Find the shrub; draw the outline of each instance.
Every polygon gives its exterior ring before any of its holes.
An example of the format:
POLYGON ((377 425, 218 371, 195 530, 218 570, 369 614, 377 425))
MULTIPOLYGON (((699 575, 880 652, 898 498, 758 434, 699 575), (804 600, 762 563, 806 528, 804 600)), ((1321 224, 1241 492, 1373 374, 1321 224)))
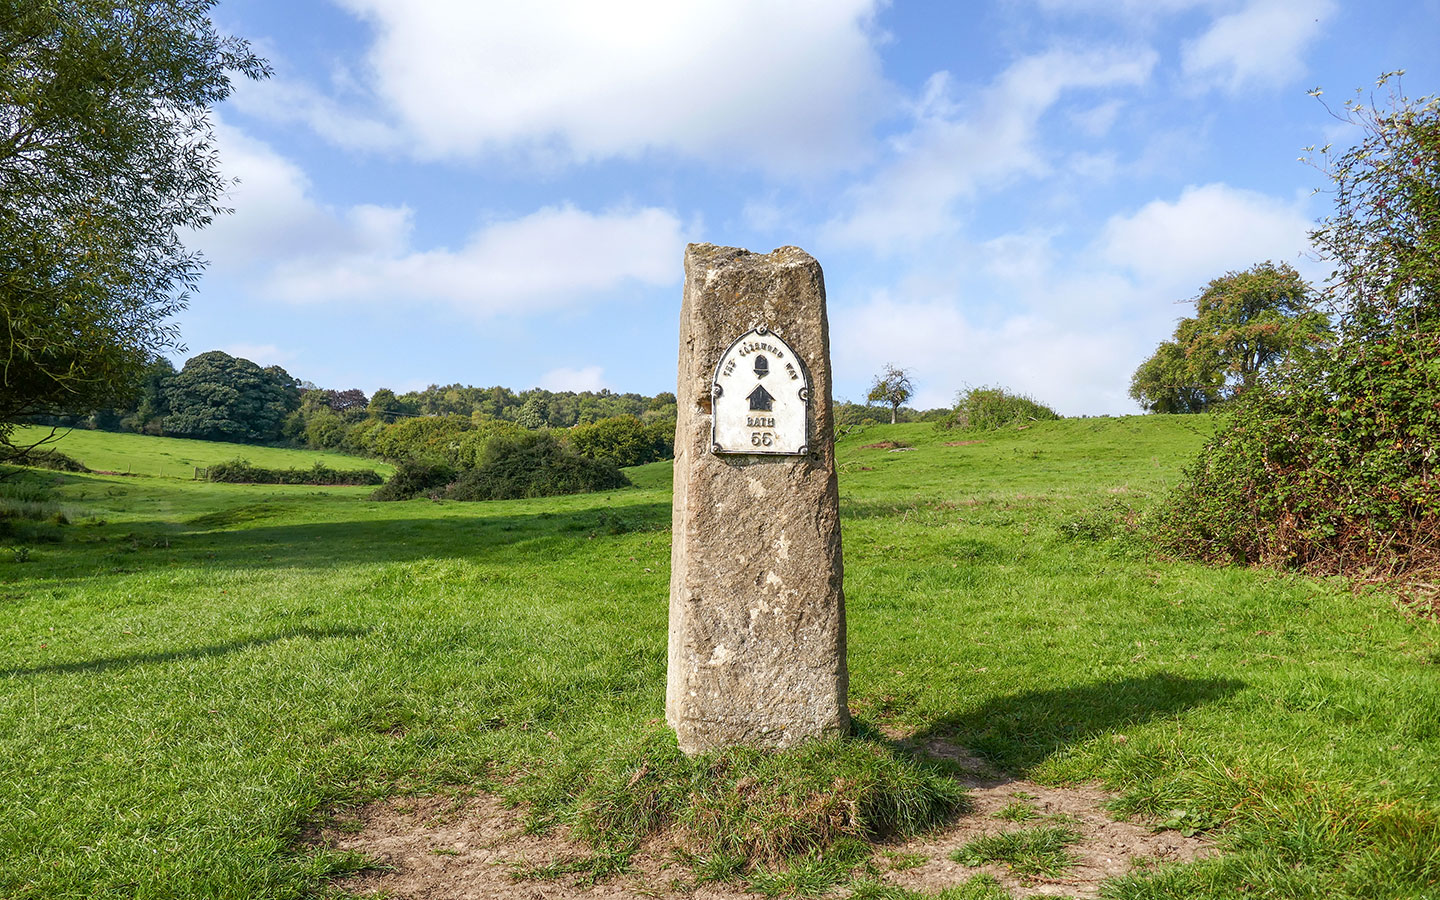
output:
POLYGON ((1055 420, 1062 418, 1058 413, 1028 396, 1010 391, 1006 388, 985 386, 967 390, 957 396, 952 427, 970 430, 988 430, 1027 423, 1032 421, 1055 420))
POLYGON ((244 459, 235 459, 210 466, 206 471, 206 481, 225 483, 331 485, 379 485, 384 479, 374 470, 341 470, 330 468, 318 462, 311 469, 271 469, 255 466, 244 459))
POLYGON ((373 500, 387 501, 406 500, 421 496, 436 495, 456 478, 456 468, 445 464, 408 460, 398 464, 396 471, 389 480, 370 496, 373 500))
POLYGON ((1294 362, 1269 383, 1244 394, 1174 494, 1163 517, 1161 538, 1172 550, 1210 560, 1285 565, 1313 572, 1371 576, 1406 576, 1440 569, 1440 482, 1436 470, 1440 433, 1440 99, 1391 96, 1388 110, 1346 103, 1347 118, 1365 131, 1360 143, 1323 168, 1334 182, 1336 211, 1310 236, 1336 267, 1327 290, 1337 325, 1336 340, 1312 358, 1294 362))
POLYGON ((597 491, 628 486, 630 482, 611 461, 586 459, 563 444, 549 431, 528 431, 512 427, 495 431, 483 444, 475 446, 474 465, 461 467, 415 459, 401 463, 396 473, 373 497, 378 500, 402 500, 422 496, 467 501, 526 498, 597 491))
POLYGON ((49 469, 59 471, 83 473, 92 471, 79 461, 55 449, 28 452, 12 451, 4 456, 0 456, 0 463, 49 469))
POLYGON ((1440 427, 1440 332, 1418 331, 1384 340, 1345 344, 1326 355, 1327 365, 1293 369, 1283 383, 1259 387, 1235 401, 1219 431, 1205 446, 1169 502, 1162 520, 1161 540, 1173 551, 1211 561, 1281 565, 1322 573, 1352 573, 1361 568, 1391 574, 1440 561, 1440 480, 1434 476, 1440 427))
POLYGON ((497 434, 487 442, 474 467, 462 471, 456 481, 447 488, 444 495, 447 499, 468 500, 514 499, 589 492, 623 487, 631 484, 612 461, 588 459, 561 444, 549 431, 497 434))
POLYGON ((566 433, 569 444, 580 456, 594 460, 608 460, 618 467, 637 466, 673 456, 673 441, 674 423, 660 421, 647 426, 637 417, 625 415, 606 418, 594 423, 574 426, 566 433))

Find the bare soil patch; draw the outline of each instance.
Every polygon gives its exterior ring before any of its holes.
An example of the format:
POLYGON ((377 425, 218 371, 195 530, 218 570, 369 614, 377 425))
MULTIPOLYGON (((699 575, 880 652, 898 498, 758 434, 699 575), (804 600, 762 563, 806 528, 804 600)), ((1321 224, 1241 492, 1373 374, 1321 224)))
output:
POLYGON ((910 445, 903 442, 899 442, 890 440, 885 440, 865 445, 861 445, 858 449, 897 450, 912 449, 910 445))
MULTIPOLYGON (((689 900, 751 900, 760 896, 736 884, 695 884, 692 873, 679 861, 665 836, 657 837, 635 855, 632 871, 590 885, 569 876, 540 880, 519 877, 528 869, 585 858, 589 850, 560 830, 538 835, 525 833, 521 814, 490 794, 453 797, 393 798, 336 813, 311 840, 312 845, 361 852, 376 859, 378 868, 337 881, 336 886, 360 894, 407 900, 481 900, 516 898, 523 900, 618 900, 622 898, 671 898, 689 900)), ((1102 880, 1146 865, 1199 859, 1215 852, 1208 842, 1173 831, 1157 831, 1145 823, 1114 821, 1104 809, 1111 796, 1095 787, 1053 787, 995 774, 980 760, 944 741, 930 740, 914 749, 959 764, 974 808, 948 826, 919 838, 877 846, 875 865, 886 881, 913 891, 937 892, 988 871, 1018 898, 1054 896, 1095 898, 1102 880), (948 859, 951 853, 978 836, 1061 822, 1084 835, 1071 849, 1079 859, 1061 878, 1017 878, 1001 865, 966 866, 948 859), (1017 805, 1034 809, 1032 821, 1012 821, 996 815, 1017 805)))
POLYGON ((973 809, 945 829, 887 848, 893 853, 928 859, 924 864, 888 875, 886 880, 912 890, 937 891, 963 881, 980 871, 994 875, 1017 897, 1054 896, 1096 898, 1103 880, 1156 864, 1190 861, 1214 855, 1213 844, 1198 836, 1188 837, 1175 830, 1157 830, 1147 822, 1114 820, 1105 806, 1115 796, 1093 786, 1048 786, 995 773, 983 761, 946 742, 933 739, 916 748, 925 754, 954 761, 968 772, 960 778, 968 786, 973 809), (1083 834, 1082 840, 1070 848, 1079 860, 1061 877, 1050 879, 1020 879, 998 864, 970 868, 948 859, 950 854, 977 837, 1039 825, 1063 823, 1083 834), (1015 805, 1033 807, 1036 819, 1014 823, 996 815, 1015 805))

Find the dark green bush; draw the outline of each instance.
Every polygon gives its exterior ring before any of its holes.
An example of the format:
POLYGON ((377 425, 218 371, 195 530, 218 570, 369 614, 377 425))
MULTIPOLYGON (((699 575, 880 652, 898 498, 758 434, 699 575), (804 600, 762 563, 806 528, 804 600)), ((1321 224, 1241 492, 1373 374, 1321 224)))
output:
POLYGON ((310 469, 269 469, 253 465, 246 459, 236 459, 210 466, 206 471, 206 480, 211 482, 261 484, 344 485, 379 485, 384 479, 374 470, 339 470, 328 467, 318 462, 310 469))
POLYGON ((647 426, 634 416, 615 416, 590 424, 576 425, 565 434, 569 444, 579 455, 591 460, 608 460, 618 467, 635 466, 673 457, 674 422, 657 422, 647 426))
POLYGON ((1003 387, 984 386, 967 390, 958 395, 951 427, 972 430, 989 430, 1039 421, 1061 419, 1060 415, 1050 408, 1025 395, 1013 392, 1003 387))
POLYGON ((1383 575, 1435 561, 1440 554, 1440 481, 1435 474, 1440 437, 1440 330, 1396 334, 1387 340, 1346 343, 1327 353, 1324 366, 1296 367, 1283 383, 1257 387, 1234 402, 1217 434, 1208 442, 1171 499, 1162 521, 1162 539, 1171 550, 1213 561, 1281 565, 1318 572, 1351 573, 1363 568, 1383 575))
POLYGON ((463 471, 444 493, 447 499, 468 500, 511 499, 591 492, 628 486, 630 482, 612 461, 588 459, 566 447, 547 430, 495 435, 478 456, 474 467, 463 471))
POLYGON ((402 500, 422 496, 465 501, 512 499, 590 492, 627 486, 631 483, 610 460, 592 460, 579 455, 559 441, 552 432, 515 429, 494 432, 484 443, 474 447, 474 465, 456 468, 445 463, 410 461, 401 463, 395 475, 373 497, 379 500, 402 500))
POLYGON ((456 478, 457 471, 454 467, 441 463, 430 463, 414 460, 398 463, 396 471, 389 480, 371 495, 372 499, 384 501, 408 500, 416 497, 437 495, 456 478))

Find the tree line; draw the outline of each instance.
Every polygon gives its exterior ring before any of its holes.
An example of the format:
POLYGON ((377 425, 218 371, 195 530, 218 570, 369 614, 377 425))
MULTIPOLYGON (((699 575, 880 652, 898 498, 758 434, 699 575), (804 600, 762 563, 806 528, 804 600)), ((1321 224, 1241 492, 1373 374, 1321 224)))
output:
POLYGON ((142 371, 134 394, 124 402, 76 414, 40 414, 29 417, 35 423, 207 440, 336 450, 393 461, 423 458, 461 467, 473 461, 452 450, 462 444, 461 435, 491 435, 496 423, 511 426, 509 431, 565 430, 563 442, 583 456, 627 466, 668 458, 672 452, 676 410, 674 393, 554 392, 538 388, 517 392, 505 387, 437 386, 400 394, 383 388, 368 397, 362 389, 327 389, 297 379, 280 366, 265 366, 219 351, 208 351, 191 358, 178 371, 166 358, 153 359, 142 371))

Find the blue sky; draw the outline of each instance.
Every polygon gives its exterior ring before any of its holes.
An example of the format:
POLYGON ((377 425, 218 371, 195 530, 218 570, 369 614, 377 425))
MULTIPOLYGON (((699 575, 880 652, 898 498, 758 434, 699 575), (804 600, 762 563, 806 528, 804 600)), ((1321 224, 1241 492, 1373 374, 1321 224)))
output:
POLYGON ((1440 91, 1440 0, 1015 0, 936 2, 853 0, 631 2, 440 0, 230 0, 213 14, 223 30, 249 38, 274 64, 272 80, 245 84, 215 113, 232 214, 188 239, 211 263, 180 325, 190 354, 218 347, 329 387, 410 390, 434 383, 654 392, 674 389, 683 245, 698 240, 762 251, 792 243, 812 252, 825 269, 837 398, 858 400, 887 361, 913 371, 918 407, 949 405, 959 389, 993 383, 1024 391, 1068 414, 1134 413, 1128 379, 1210 278, 1269 259, 1290 262, 1318 283, 1329 269, 1308 254, 1307 230, 1327 209, 1323 175, 1298 161, 1306 145, 1357 139, 1306 92, 1320 86, 1334 105, 1394 68, 1411 96, 1440 91))

